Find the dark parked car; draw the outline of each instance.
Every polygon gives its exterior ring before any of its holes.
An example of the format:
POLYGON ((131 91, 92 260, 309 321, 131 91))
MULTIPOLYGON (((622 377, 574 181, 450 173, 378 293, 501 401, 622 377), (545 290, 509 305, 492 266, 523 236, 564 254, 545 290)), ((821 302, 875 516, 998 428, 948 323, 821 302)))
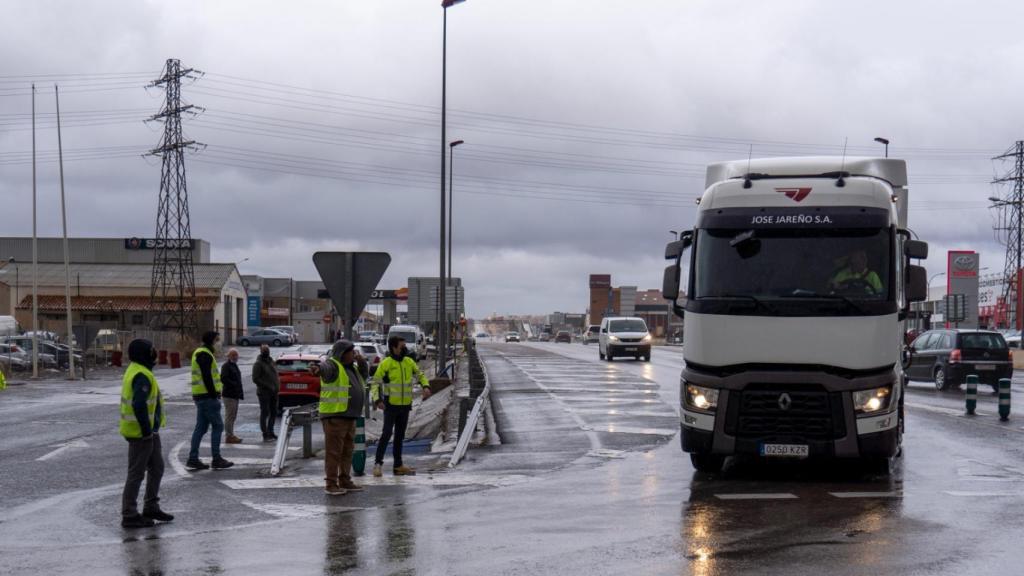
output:
POLYGON ((556 344, 562 342, 567 343, 572 343, 572 338, 571 334, 567 331, 559 331, 556 335, 554 340, 556 344))
POLYGON ((980 383, 988 384, 997 390, 999 378, 1012 378, 1013 367, 1011 353, 1002 335, 996 331, 959 329, 928 330, 913 341, 911 348, 911 362, 908 375, 913 380, 931 380, 937 389, 942 390, 962 384, 968 375, 977 375, 980 383))
POLYGON ((272 329, 255 330, 251 335, 244 336, 238 340, 238 344, 242 346, 259 345, 266 344, 277 347, 284 346, 288 346, 292 344, 292 337, 283 331, 272 329))

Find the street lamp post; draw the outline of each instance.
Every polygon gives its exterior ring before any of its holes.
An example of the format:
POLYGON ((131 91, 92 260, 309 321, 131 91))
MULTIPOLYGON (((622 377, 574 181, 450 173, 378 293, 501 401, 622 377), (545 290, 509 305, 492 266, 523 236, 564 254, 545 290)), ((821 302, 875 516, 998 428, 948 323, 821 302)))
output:
POLYGON ((446 148, 448 144, 446 136, 446 63, 447 9, 465 0, 442 0, 443 18, 442 57, 442 87, 441 120, 440 213, 440 227, 439 287, 437 313, 437 339, 436 346, 438 353, 437 372, 440 373, 446 366, 447 317, 446 310, 446 287, 445 266, 446 260, 445 247, 446 225, 445 172, 446 148))
POLYGON ((890 142, 887 138, 877 137, 873 139, 875 140, 873 141, 883 144, 885 148, 885 152, 884 153, 886 158, 888 158, 888 146, 890 142))
MULTIPOLYGON (((454 148, 464 143, 462 139, 449 142, 449 152, 450 156, 449 160, 448 221, 448 241, 447 254, 448 258, 447 277, 450 282, 453 276, 452 271, 454 214, 453 195, 454 173, 454 148)), ((447 307, 445 302, 446 315, 445 313, 446 325, 446 330, 448 322, 447 307)), ((458 310, 457 288, 453 288, 456 290, 456 315, 458 310)), ((452 342, 450 347, 454 348, 454 342, 452 342)))

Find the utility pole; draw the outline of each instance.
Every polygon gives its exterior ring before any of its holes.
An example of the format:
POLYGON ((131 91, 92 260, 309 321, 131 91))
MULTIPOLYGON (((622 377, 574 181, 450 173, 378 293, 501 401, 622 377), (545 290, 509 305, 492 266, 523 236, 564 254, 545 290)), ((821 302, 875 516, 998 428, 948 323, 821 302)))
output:
POLYGON ((166 97, 163 109, 149 120, 164 122, 164 132, 160 145, 149 153, 163 158, 156 228, 151 294, 153 317, 151 324, 154 329, 176 332, 180 339, 197 339, 198 323, 190 217, 184 158, 185 150, 198 150, 203 146, 183 137, 181 125, 181 114, 195 114, 203 110, 190 104, 182 106, 180 90, 182 78, 196 80, 202 73, 191 68, 183 68, 178 59, 168 59, 161 77, 149 84, 164 88, 166 97))
POLYGON ((61 206, 61 210, 63 234, 63 246, 65 281, 66 324, 67 328, 68 362, 69 380, 75 380, 74 345, 72 312, 70 288, 69 249, 68 238, 65 193, 63 163, 59 97, 59 89, 55 84, 56 122, 57 126, 61 206))
POLYGON ((1014 165, 1013 169, 1002 177, 994 179, 992 183, 1012 184, 1004 198, 990 198, 995 208, 1000 208, 999 225, 995 229, 1004 233, 1006 252, 1004 267, 1004 302, 1012 314, 1012 325, 1017 329, 1022 329, 1022 316, 1018 306, 1018 300, 1020 292, 1019 277, 1023 262, 1024 252, 1024 220, 1022 220, 1022 205, 1024 205, 1024 141, 1019 140, 1003 154, 993 159, 998 160, 1013 159, 1014 165))

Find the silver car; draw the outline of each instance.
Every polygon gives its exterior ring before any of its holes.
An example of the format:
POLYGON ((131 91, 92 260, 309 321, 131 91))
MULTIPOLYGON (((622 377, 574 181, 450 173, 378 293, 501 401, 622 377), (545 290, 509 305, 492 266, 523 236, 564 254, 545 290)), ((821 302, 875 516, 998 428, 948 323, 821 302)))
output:
POLYGON ((254 331, 252 334, 242 337, 238 340, 238 344, 242 346, 259 345, 265 344, 276 347, 285 346, 290 346, 293 342, 291 336, 287 333, 279 330, 266 328, 254 331))

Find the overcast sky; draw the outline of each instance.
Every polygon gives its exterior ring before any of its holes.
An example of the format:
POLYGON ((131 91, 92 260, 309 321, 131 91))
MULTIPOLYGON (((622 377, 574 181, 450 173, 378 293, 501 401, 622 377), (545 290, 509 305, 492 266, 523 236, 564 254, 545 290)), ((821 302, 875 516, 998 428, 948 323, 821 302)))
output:
MULTIPOLYGON (((779 2, 550 0, 543 2, 470 0, 449 10, 448 67, 449 140, 464 139, 455 156, 455 274, 465 279, 468 314, 585 312, 589 273, 611 273, 614 285, 660 286, 667 231, 691 226, 707 162, 755 156, 841 153, 845 138, 851 155, 881 154, 874 136, 891 138, 890 155, 908 159, 911 182, 911 227, 932 246, 929 272, 944 271, 946 249, 978 249, 989 272, 1002 271, 1003 250, 994 238, 986 197, 1005 193, 988 182, 1011 167, 990 160, 1024 136, 1020 64, 1024 59, 1024 4, 1017 2, 779 2)), ((388 251, 395 258, 380 287, 403 287, 407 276, 438 275, 441 22, 440 0, 243 2, 44 1, 6 3, 0 27, 0 235, 31 235, 30 81, 37 81, 40 235, 60 235, 53 82, 60 82, 70 232, 75 236, 153 236, 160 175, 159 160, 140 156, 160 141, 161 125, 142 121, 162 106, 162 92, 144 87, 172 57, 207 74, 183 87, 184 98, 207 111, 184 124, 187 136, 208 146, 187 158, 193 236, 211 241, 215 261, 242 261, 242 273, 316 279, 310 255, 317 250, 388 251)))

